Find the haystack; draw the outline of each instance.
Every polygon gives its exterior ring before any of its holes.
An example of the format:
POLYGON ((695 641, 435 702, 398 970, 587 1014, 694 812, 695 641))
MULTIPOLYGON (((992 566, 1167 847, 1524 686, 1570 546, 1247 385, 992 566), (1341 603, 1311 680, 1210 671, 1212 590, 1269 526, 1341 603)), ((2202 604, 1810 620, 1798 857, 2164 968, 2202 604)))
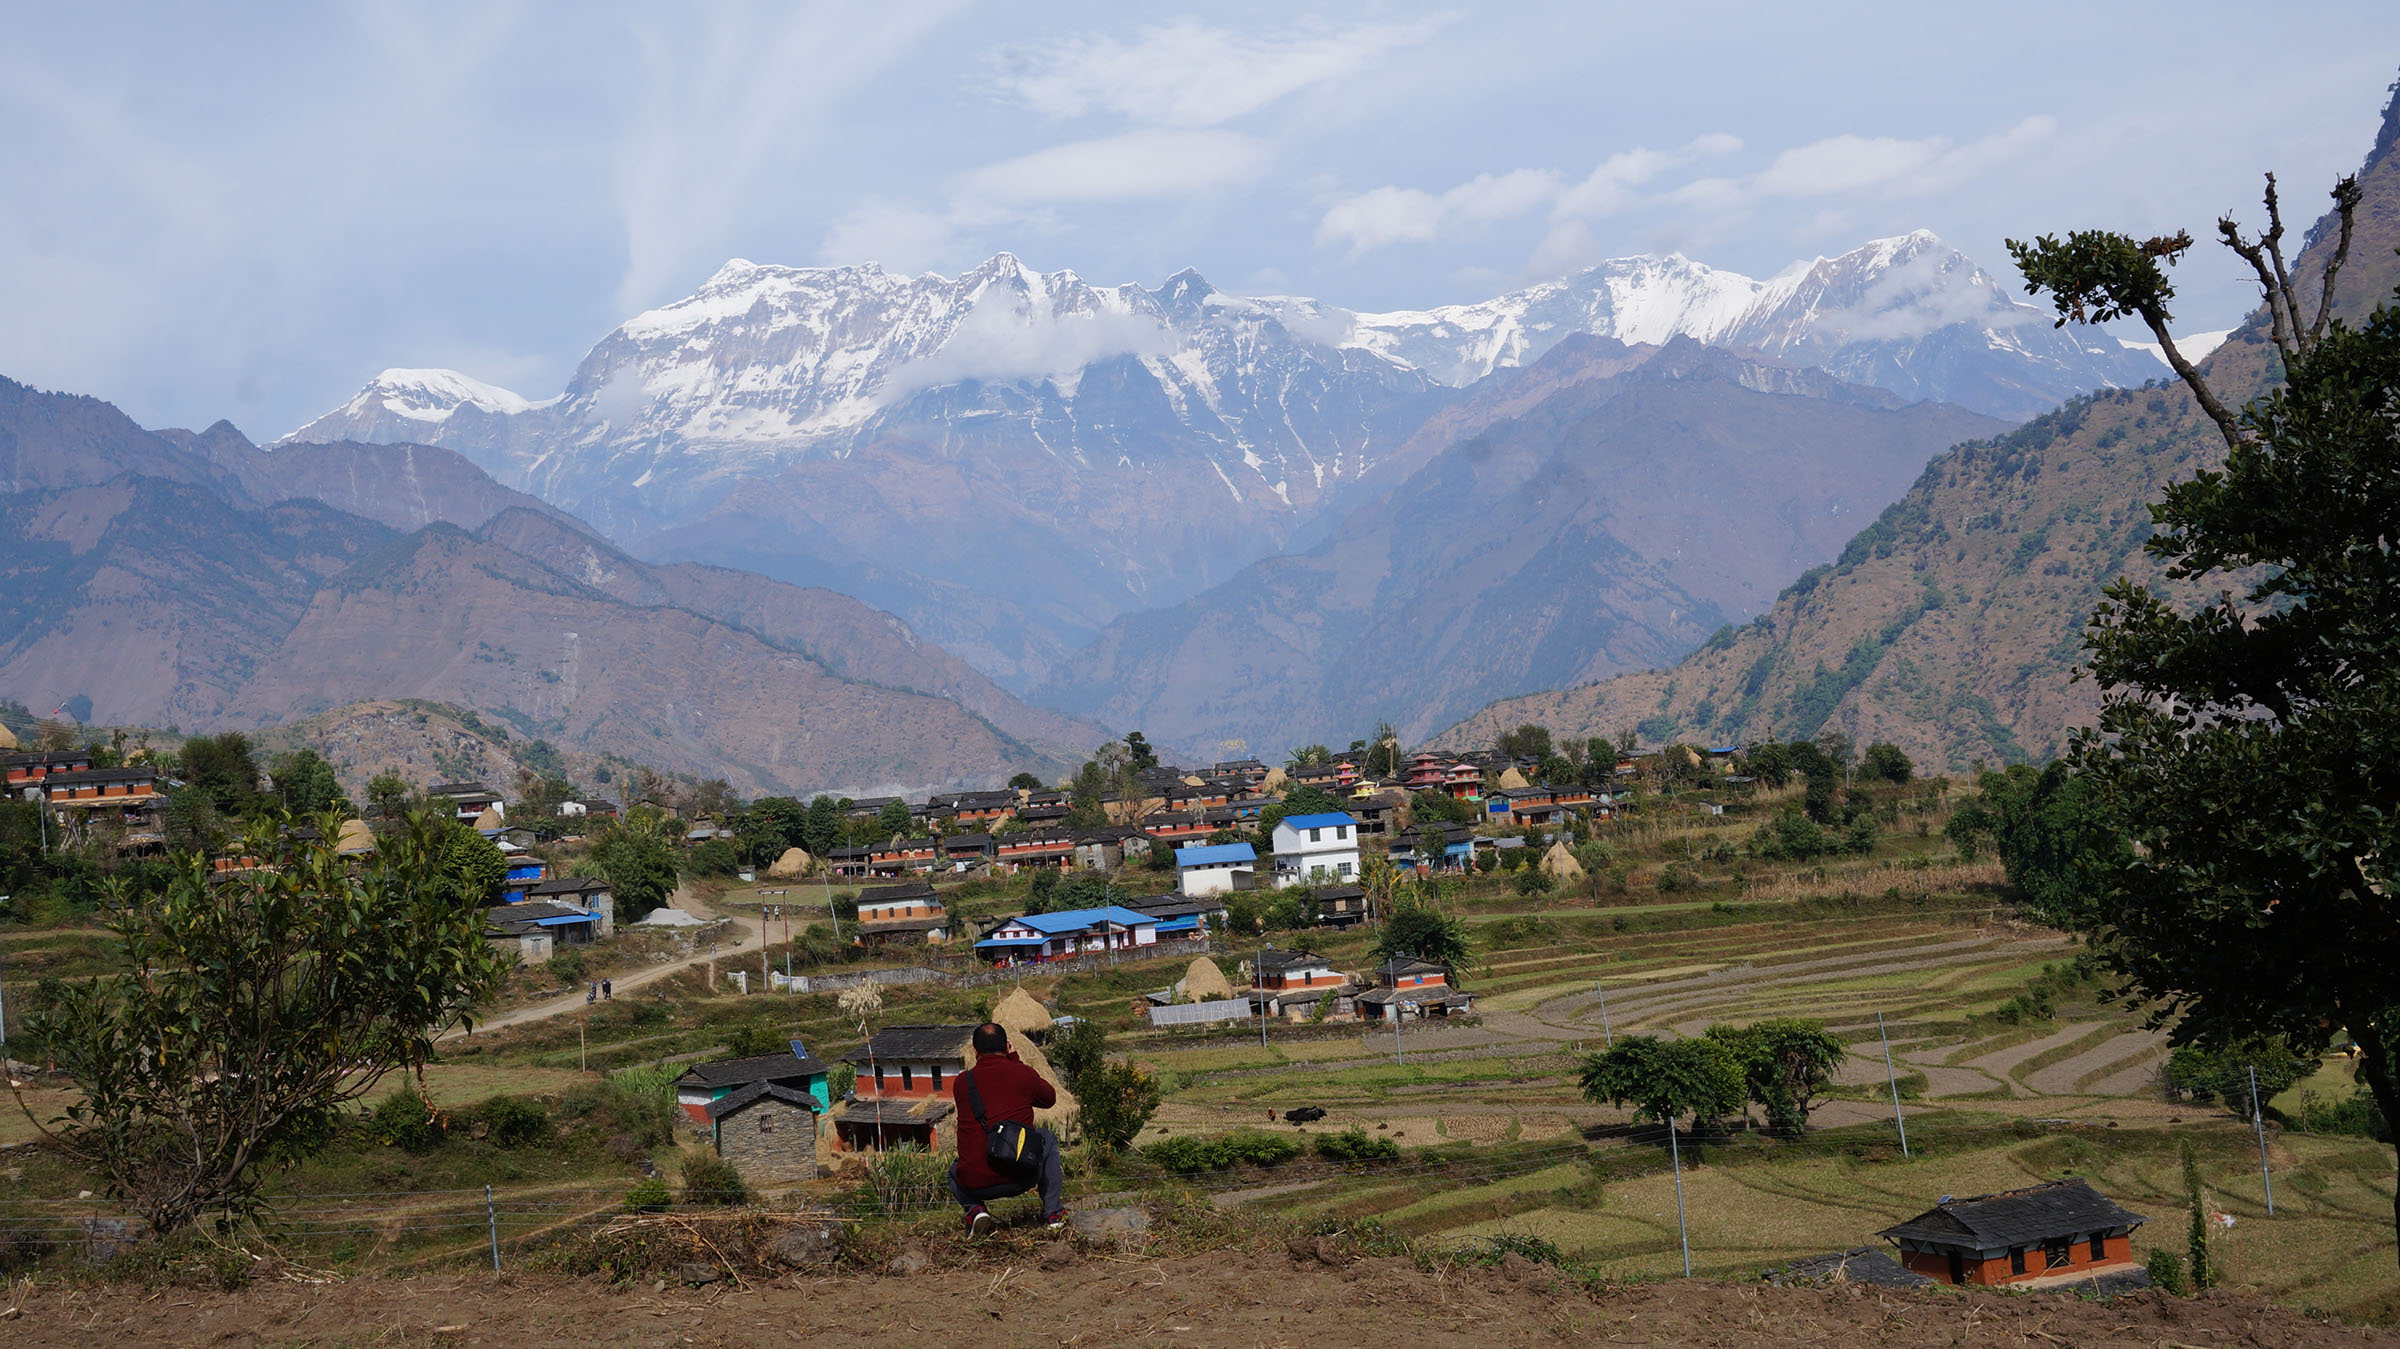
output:
POLYGON ((1574 881, 1586 878, 1587 873, 1563 841, 1552 843, 1540 861, 1539 867, 1542 872, 1562 882, 1574 881))
POLYGON ((1289 782, 1288 776, 1282 768, 1270 768, 1259 784, 1259 790, 1264 794, 1281 794, 1289 782))
POLYGON ((503 814, 496 805, 486 808, 476 819, 473 826, 477 831, 498 830, 506 827, 503 814))
POLYGON ((1531 785, 1515 765, 1511 764, 1498 775, 1495 784, 1499 788, 1509 790, 1521 790, 1531 785))
POLYGON ((1012 989, 995 1007, 991 1019, 1008 1031, 1013 1044, 1021 1044, 1036 1035, 1048 1035, 1054 1018, 1043 1004, 1019 986, 1012 989))
POLYGON ((352 818, 344 821, 337 835, 336 852, 340 855, 359 855, 374 851, 377 838, 364 820, 352 818))
POLYGON ((1184 993, 1194 1002, 1231 999, 1236 996, 1235 990, 1220 969, 1210 959, 1203 957, 1191 961, 1183 980, 1184 993))
POLYGON ((767 875, 770 879, 781 880, 797 879, 805 875, 812 863, 810 855, 801 848, 791 846, 767 870, 767 875))
POLYGON ((20 748, 20 743, 17 737, 4 725, 0 725, 0 750, 15 750, 20 748))

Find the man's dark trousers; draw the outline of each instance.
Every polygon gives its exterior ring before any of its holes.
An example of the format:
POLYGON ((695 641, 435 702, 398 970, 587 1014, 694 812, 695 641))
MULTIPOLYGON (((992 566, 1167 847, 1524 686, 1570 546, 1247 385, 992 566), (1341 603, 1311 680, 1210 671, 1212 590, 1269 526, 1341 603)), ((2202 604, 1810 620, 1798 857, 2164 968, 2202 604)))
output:
MULTIPOLYGON (((1029 1142, 1038 1153, 1035 1180, 1016 1181, 972 1191, 963 1188, 958 1181, 955 1163, 948 1176, 948 1185, 955 1199, 969 1212, 994 1200, 1016 1196, 1038 1188, 1044 1217, 1063 1209, 1063 1171, 1059 1144, 1050 1129, 1037 1126, 1029 1131, 1029 1142)), ((966 1145, 973 1146, 978 1141, 971 1124, 963 1131, 966 1145)))

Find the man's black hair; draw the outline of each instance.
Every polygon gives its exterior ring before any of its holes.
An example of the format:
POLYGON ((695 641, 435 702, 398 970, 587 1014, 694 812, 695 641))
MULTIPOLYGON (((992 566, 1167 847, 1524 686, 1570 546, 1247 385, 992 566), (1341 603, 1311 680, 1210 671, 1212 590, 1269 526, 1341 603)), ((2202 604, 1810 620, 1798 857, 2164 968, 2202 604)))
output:
POLYGON ((1006 1029, 996 1023, 988 1022, 976 1027, 971 1040, 978 1055, 1008 1050, 1009 1040, 1006 1029))

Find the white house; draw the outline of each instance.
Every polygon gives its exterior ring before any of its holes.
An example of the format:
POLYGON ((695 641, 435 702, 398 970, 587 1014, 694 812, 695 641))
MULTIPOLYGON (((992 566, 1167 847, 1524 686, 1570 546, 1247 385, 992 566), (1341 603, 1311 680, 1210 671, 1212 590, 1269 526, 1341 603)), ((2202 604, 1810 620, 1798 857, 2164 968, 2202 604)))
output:
POLYGON ((1357 821, 1345 812, 1328 812, 1284 817, 1274 828, 1272 840, 1275 881, 1279 887, 1307 883, 1343 883, 1355 879, 1361 871, 1357 821))
POLYGON ((1247 843, 1182 847, 1175 850, 1181 894, 1190 897, 1250 888, 1255 875, 1256 855, 1254 848, 1247 843))

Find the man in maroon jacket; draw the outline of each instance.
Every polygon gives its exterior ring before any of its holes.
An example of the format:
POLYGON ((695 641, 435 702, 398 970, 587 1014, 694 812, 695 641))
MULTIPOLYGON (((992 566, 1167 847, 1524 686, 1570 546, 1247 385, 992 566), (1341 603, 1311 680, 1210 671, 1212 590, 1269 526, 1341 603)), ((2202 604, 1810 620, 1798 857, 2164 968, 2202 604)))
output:
POLYGON ((958 1156, 948 1178, 952 1194, 964 1208, 971 1235, 985 1235, 998 1225, 986 1208, 988 1201, 1019 1195, 1038 1187, 1044 1218, 1052 1232, 1065 1228, 1062 1168, 1058 1142, 1050 1130, 1034 1125, 1034 1110, 1056 1104, 1056 1089, 1010 1050, 1006 1029, 988 1022, 976 1028, 972 1041, 978 1057, 974 1068, 956 1078, 950 1090, 957 1113, 958 1156), (985 1127, 1005 1121, 1017 1124, 1027 1132, 1027 1161, 1033 1174, 1023 1177, 1005 1174, 994 1167, 985 1150, 985 1127), (980 1095, 982 1119, 978 1121, 974 1103, 980 1095))

